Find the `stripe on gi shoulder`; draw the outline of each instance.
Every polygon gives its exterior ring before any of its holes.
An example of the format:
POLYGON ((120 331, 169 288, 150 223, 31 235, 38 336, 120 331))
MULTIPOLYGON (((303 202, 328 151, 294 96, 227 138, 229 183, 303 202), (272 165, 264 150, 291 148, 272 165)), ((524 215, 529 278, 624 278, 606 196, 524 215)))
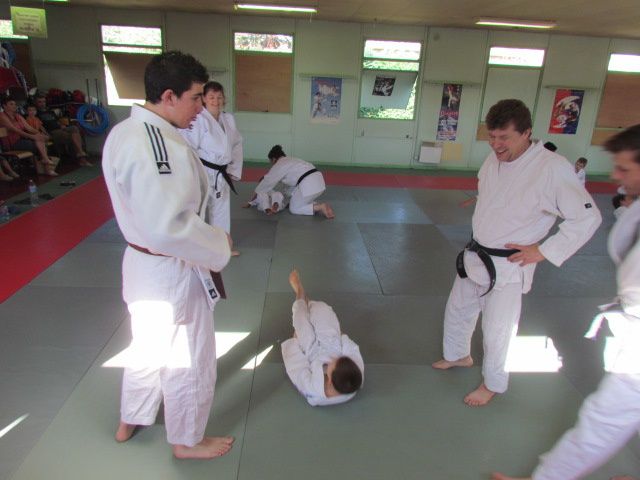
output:
POLYGON ((145 122, 144 123, 154 155, 157 168, 159 174, 170 174, 172 173, 168 158, 168 155, 165 143, 161 132, 159 128, 145 122))

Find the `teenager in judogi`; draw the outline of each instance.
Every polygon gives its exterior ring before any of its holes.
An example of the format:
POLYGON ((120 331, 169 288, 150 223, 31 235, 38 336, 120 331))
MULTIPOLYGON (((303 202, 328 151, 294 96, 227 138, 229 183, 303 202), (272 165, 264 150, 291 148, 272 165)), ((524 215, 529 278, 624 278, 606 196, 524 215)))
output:
POLYGON ((131 361, 124 370, 121 400, 121 416, 115 439, 121 443, 129 440, 138 426, 148 426, 154 423, 161 401, 164 405, 167 438, 177 458, 211 458, 225 454, 232 447, 233 437, 205 437, 205 431, 213 399, 216 379, 216 359, 213 314, 214 304, 224 293, 221 283, 213 281, 230 259, 230 238, 223 229, 209 225, 205 218, 209 187, 206 173, 198 157, 176 130, 188 126, 202 109, 203 85, 208 79, 206 69, 191 56, 174 51, 155 56, 145 69, 146 103, 132 106, 130 117, 114 127, 106 140, 102 158, 104 176, 118 224, 128 244, 123 261, 123 296, 131 316, 132 341, 129 349, 131 361))

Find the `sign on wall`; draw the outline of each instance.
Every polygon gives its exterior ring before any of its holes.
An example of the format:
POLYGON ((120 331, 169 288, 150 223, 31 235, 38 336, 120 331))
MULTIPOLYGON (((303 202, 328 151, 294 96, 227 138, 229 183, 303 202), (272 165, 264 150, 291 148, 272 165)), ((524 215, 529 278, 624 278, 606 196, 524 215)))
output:
POLYGON ((584 90, 558 89, 557 88, 548 132, 554 134, 575 134, 578 126, 584 94, 584 90))
POLYGON ((341 102, 342 82, 342 78, 320 77, 312 77, 311 82, 311 104, 310 115, 312 123, 330 123, 334 124, 340 122, 340 112, 341 102))
POLYGON ((444 84, 436 137, 436 141, 456 141, 462 86, 462 84, 444 84))
POLYGON ((11 6, 11 17, 14 35, 26 35, 30 37, 47 38, 46 10, 38 8, 17 7, 11 6))

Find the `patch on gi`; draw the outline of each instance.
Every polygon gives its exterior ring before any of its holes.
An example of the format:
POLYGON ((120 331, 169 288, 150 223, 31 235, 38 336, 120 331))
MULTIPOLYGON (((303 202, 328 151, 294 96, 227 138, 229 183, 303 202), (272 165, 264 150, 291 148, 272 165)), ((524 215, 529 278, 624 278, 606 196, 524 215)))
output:
POLYGON ((144 123, 151 146, 154 154, 156 166, 159 174, 170 174, 172 173, 168 158, 168 155, 165 143, 161 132, 159 128, 145 122, 144 123))
POLYGON ((585 206, 586 209, 592 208, 592 204, 590 203, 586 203, 585 206))
POLYGON ((216 192, 216 199, 217 199, 221 198, 222 194, 222 192, 216 192))

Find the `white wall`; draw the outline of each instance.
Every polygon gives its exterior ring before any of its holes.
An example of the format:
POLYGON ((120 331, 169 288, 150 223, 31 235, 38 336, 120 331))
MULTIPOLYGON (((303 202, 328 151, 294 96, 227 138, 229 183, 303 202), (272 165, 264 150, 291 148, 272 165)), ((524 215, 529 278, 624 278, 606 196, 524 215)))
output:
MULTIPOLYGON (((531 94, 535 97, 534 137, 553 141, 570 161, 582 155, 590 159, 589 173, 603 173, 609 171, 609 160, 600 147, 591 146, 590 142, 605 77, 610 52, 640 54, 640 41, 537 33, 332 22, 274 17, 216 15, 212 14, 47 5, 49 39, 31 39, 34 68, 40 88, 86 89, 86 79, 90 81, 91 94, 95 95, 94 79, 99 79, 102 101, 106 102, 99 27, 103 23, 163 27, 165 48, 185 50, 200 59, 212 76, 226 86, 227 110, 233 110, 234 76, 232 35, 234 31, 287 33, 294 35, 293 111, 289 114, 239 112, 236 117, 244 138, 246 159, 264 160, 270 147, 279 142, 288 153, 316 163, 393 166, 427 168, 416 162, 421 142, 435 140, 443 82, 463 83, 457 141, 462 149, 462 157, 445 159, 441 167, 457 169, 477 169, 489 150, 486 142, 476 141, 476 133, 481 114, 487 78, 492 82, 491 91, 509 91, 508 76, 488 74, 487 59, 490 46, 546 48, 545 64, 540 70, 537 90, 531 94), (416 103, 416 118, 412 121, 357 119, 363 43, 368 38, 423 42, 423 51, 416 103), (312 124, 309 119, 311 75, 344 77, 340 123, 333 125, 312 124), (547 133, 556 87, 586 89, 578 130, 575 135, 551 135, 547 133)), ((127 116, 128 107, 108 107, 115 122, 127 116)), ((89 145, 99 151, 101 139, 96 139, 89 145)))

